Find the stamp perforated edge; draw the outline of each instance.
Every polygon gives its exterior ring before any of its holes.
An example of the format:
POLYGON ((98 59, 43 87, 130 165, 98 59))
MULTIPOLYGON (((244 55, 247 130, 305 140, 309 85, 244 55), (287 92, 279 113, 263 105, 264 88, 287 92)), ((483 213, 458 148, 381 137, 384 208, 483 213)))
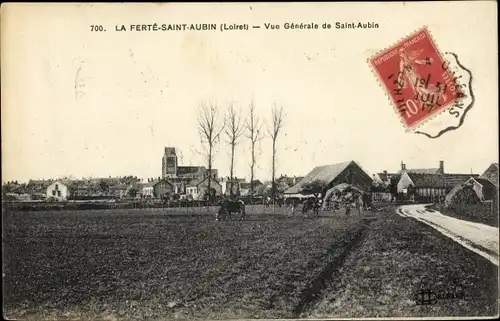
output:
POLYGON ((399 44, 405 40, 414 36, 425 30, 430 38, 436 52, 441 58, 441 59, 445 60, 439 47, 427 25, 425 25, 402 37, 395 41, 391 44, 373 54, 371 57, 367 58, 367 62, 375 78, 384 92, 398 118, 400 122, 407 132, 411 132, 415 131, 420 128, 426 123, 434 119, 451 108, 453 102, 455 102, 460 98, 456 98, 450 102, 447 106, 440 111, 430 115, 420 120, 412 126, 406 124, 403 117, 399 111, 397 106, 388 92, 383 80, 375 67, 372 63, 373 58, 385 52, 399 44))

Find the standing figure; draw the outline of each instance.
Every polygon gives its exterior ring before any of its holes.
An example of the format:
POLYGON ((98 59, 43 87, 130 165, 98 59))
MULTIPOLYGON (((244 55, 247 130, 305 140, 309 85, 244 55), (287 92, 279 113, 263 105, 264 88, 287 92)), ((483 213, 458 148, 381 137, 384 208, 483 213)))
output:
POLYGON ((356 206, 358 210, 358 214, 361 214, 363 206, 363 199, 361 194, 357 197, 356 202, 356 206))
POLYGON ((350 202, 347 202, 345 206, 346 209, 345 212, 346 215, 350 215, 351 207, 351 206, 350 202))

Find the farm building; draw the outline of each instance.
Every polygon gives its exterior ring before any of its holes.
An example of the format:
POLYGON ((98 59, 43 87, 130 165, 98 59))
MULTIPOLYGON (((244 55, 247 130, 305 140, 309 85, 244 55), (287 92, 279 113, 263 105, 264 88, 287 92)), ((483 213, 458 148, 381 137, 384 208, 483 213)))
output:
POLYGON ((499 164, 497 163, 492 163, 487 169, 479 178, 488 180, 496 186, 498 187, 499 185, 499 164))
POLYGON ((370 192, 373 181, 371 177, 354 161, 345 162, 331 165, 320 166, 316 167, 296 184, 285 191, 285 198, 296 197, 303 197, 303 188, 313 182, 322 182, 324 185, 324 190, 322 194, 337 185, 344 183, 365 192, 370 192))
POLYGON ((494 184, 488 180, 479 178, 471 178, 464 183, 456 185, 446 196, 445 201, 445 206, 449 207, 455 204, 460 203, 474 204, 487 201, 493 201, 497 193, 498 188, 494 184))
POLYGON ((47 187, 46 194, 47 199, 54 199, 58 201, 67 201, 71 194, 70 191, 70 184, 66 182, 64 182, 60 180, 56 180, 56 181, 52 183, 47 187))
POLYGON ((472 177, 464 183, 455 185, 451 191, 446 195, 445 206, 448 207, 463 203, 471 204, 490 201, 498 205, 498 170, 499 172, 498 163, 495 163, 490 165, 484 173, 478 177, 472 177))

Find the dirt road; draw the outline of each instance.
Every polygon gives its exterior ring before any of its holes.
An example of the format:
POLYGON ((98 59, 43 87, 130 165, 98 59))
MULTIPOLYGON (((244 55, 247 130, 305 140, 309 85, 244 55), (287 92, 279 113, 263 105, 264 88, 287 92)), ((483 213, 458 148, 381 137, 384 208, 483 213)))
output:
POLYGON ((499 229, 488 225, 458 219, 444 215, 437 211, 426 209, 425 204, 418 204, 416 205, 403 205, 396 210, 399 215, 407 217, 412 217, 419 221, 431 226, 443 234, 449 237, 470 250, 484 257, 493 263, 498 266, 499 242, 499 229))

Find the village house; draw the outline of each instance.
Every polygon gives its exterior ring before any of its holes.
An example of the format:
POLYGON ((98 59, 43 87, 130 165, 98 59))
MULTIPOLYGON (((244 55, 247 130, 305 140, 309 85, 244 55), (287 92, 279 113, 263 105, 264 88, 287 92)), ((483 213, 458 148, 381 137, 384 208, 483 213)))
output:
POLYGON ((397 173, 388 173, 387 170, 383 170, 385 171, 379 173, 373 174, 373 179, 374 185, 384 187, 388 187, 391 183, 392 176, 393 177, 397 175, 397 173))
POLYGON ((315 168, 293 186, 286 190, 284 194, 285 198, 292 197, 303 197, 302 190, 305 185, 314 181, 322 181, 325 185, 325 191, 343 183, 347 184, 367 193, 370 192, 373 181, 371 177, 354 161, 348 161, 346 162, 330 165, 319 166, 315 168))
POLYGON ((392 198, 392 196, 390 188, 393 177, 396 177, 397 173, 389 173, 385 170, 379 173, 373 174, 373 180, 371 192, 372 192, 372 201, 390 201, 392 198))
MULTIPOLYGON (((186 194, 190 196, 196 200, 202 198, 207 191, 208 187, 208 177, 204 177, 191 181, 186 187, 186 194)), ((215 190, 215 196, 222 196, 222 186, 216 178, 212 178, 210 184, 211 189, 215 190)))
POLYGON ((408 199, 418 201, 442 201, 446 195, 448 193, 457 185, 465 182, 472 177, 477 177, 480 175, 474 174, 446 173, 444 169, 444 162, 440 160, 438 168, 418 169, 406 169, 406 164, 402 163, 401 165, 401 169, 394 178, 393 184, 395 184, 396 192, 400 199, 408 199))
POLYGON ((173 186, 173 193, 183 195, 181 194, 186 194, 186 187, 192 179, 176 177, 171 177, 173 178, 168 178, 168 180, 173 186))
POLYGON ((46 194, 46 198, 49 199, 60 201, 65 201, 69 199, 71 195, 70 188, 70 183, 66 182, 64 182, 61 180, 56 180, 47 187, 46 194))
MULTIPOLYGON (((244 183, 240 183, 240 195, 243 196, 249 196, 251 191, 251 186, 250 182, 242 182, 244 183)), ((263 185, 259 180, 255 180, 252 182, 254 190, 254 195, 257 195, 257 190, 258 192, 259 187, 263 185)))
POLYGON ((231 195, 231 187, 232 189, 232 195, 241 195, 241 184, 245 183, 245 179, 240 179, 234 176, 232 180, 231 181, 230 177, 223 177, 218 180, 222 187, 222 195, 231 195))
POLYGON ((142 189, 140 195, 144 198, 162 198, 168 196, 174 192, 174 185, 169 182, 165 179, 158 178, 160 179, 148 179, 148 182, 141 185, 142 189))
POLYGON ((295 185, 301 180, 305 177, 297 176, 289 176, 285 174, 283 174, 275 180, 276 184, 281 187, 285 190, 295 185))

